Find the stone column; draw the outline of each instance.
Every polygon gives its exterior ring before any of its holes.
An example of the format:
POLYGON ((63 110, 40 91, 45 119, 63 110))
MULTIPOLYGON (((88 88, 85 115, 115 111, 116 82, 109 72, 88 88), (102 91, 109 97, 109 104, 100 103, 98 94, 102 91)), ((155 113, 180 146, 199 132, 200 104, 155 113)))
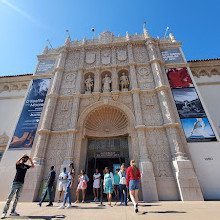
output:
POLYGON ((24 190, 22 194, 25 198, 30 198, 30 200, 35 201, 38 199, 39 191, 42 183, 45 155, 48 141, 54 113, 56 106, 57 99, 64 69, 67 52, 66 48, 62 48, 60 53, 56 71, 52 80, 51 81, 51 86, 47 96, 47 100, 45 104, 41 119, 40 128, 38 128, 38 133, 36 137, 36 142, 34 155, 33 160, 35 164, 35 168, 31 170, 28 174, 27 179, 24 186, 24 190))
POLYGON ((146 45, 148 53, 150 58, 151 66, 154 78, 156 90, 159 101, 165 127, 168 139, 173 161, 173 166, 175 171, 174 176, 176 176, 178 186, 180 194, 181 200, 185 201, 188 200, 203 200, 203 198, 197 177, 194 170, 192 163, 186 156, 184 150, 183 144, 180 139, 179 126, 176 122, 174 114, 174 111, 171 106, 169 92, 168 94, 169 87, 164 83, 163 74, 161 67, 159 58, 157 57, 155 41, 148 35, 146 35, 146 45))
POLYGON ((134 61, 133 56, 132 46, 128 44, 128 54, 130 66, 130 78, 132 90, 134 107, 135 113, 136 127, 138 139, 139 151, 139 166, 141 173, 142 177, 141 178, 141 183, 143 198, 144 201, 158 201, 158 196, 155 178, 154 175, 152 162, 150 160, 148 150, 146 145, 145 126, 146 125, 143 125, 142 113, 140 101, 140 89, 138 88, 137 79, 134 61))

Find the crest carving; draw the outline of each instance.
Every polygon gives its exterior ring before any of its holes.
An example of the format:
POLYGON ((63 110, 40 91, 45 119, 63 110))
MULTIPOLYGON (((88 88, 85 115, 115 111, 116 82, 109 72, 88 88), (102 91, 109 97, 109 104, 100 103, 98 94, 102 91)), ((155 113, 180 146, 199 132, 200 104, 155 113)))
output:
POLYGON ((125 61, 127 58, 127 54, 126 50, 118 50, 117 53, 117 59, 120 61, 125 61))
POLYGON ((96 58, 96 54, 93 52, 87 52, 86 55, 86 63, 91 64, 95 62, 96 58))
POLYGON ((110 64, 111 58, 109 53, 103 53, 102 58, 102 64, 104 64, 105 65, 110 64))

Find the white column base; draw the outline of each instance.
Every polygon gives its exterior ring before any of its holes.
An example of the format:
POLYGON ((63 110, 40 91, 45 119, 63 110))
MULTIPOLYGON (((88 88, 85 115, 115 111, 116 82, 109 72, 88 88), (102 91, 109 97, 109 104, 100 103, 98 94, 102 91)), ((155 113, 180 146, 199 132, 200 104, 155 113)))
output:
POLYGON ((176 176, 177 184, 179 189, 180 197, 182 201, 204 201, 204 200, 199 183, 195 172, 191 161, 189 160, 175 160, 172 162, 176 172, 176 176))
POLYGON ((158 201, 158 195, 155 178, 154 175, 152 162, 148 161, 141 161, 143 162, 139 162, 139 166, 141 174, 141 184, 143 199, 145 201, 151 202, 154 201, 158 201))

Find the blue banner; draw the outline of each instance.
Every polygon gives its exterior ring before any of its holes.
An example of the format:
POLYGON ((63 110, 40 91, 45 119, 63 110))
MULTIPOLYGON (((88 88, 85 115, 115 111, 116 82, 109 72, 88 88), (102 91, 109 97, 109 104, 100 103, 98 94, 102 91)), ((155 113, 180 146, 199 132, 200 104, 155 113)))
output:
POLYGON ((50 79, 45 78, 47 79, 34 79, 30 88, 25 102, 16 128, 10 144, 8 149, 28 149, 32 148, 32 147, 37 129, 40 119, 45 100, 49 86, 50 82, 50 79))

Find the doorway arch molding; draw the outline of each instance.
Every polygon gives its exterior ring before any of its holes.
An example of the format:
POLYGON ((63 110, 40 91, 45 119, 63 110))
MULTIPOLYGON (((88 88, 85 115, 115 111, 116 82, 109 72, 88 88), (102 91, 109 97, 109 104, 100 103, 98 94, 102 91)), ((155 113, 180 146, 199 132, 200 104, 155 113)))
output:
POLYGON ((118 102, 111 100, 103 100, 94 103, 89 106, 83 111, 79 117, 77 124, 77 127, 78 133, 83 133, 84 131, 84 129, 85 123, 88 117, 94 110, 105 107, 111 107, 119 110, 126 116, 128 123, 128 132, 129 136, 133 131, 134 133, 135 123, 135 118, 133 112, 125 105, 119 102, 118 102))
POLYGON ((106 100, 99 101, 92 104, 85 109, 78 118, 77 127, 76 127, 78 132, 75 135, 75 143, 73 147, 73 161, 75 166, 76 174, 78 174, 81 169, 85 169, 87 153, 88 141, 88 137, 85 135, 84 130, 85 123, 89 115, 95 110, 104 107, 108 107, 108 106, 113 108, 118 109, 126 116, 128 123, 128 138, 130 143, 129 144, 129 158, 131 159, 135 159, 138 163, 139 159, 139 152, 137 136, 135 126, 135 117, 132 111, 125 105, 119 102, 105 99, 106 100))

